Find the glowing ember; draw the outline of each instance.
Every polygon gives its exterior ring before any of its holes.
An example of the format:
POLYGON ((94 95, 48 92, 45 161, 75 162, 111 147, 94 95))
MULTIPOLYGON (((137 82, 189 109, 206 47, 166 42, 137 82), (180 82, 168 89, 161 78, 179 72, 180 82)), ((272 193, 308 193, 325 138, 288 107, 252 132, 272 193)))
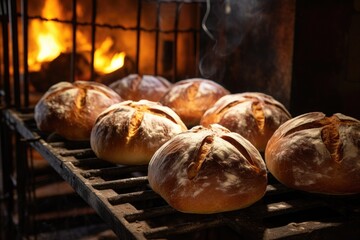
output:
POLYGON ((116 53, 111 60, 110 65, 104 69, 104 73, 109 73, 115 71, 115 70, 120 68, 124 66, 125 54, 124 52, 119 52, 121 53, 116 53))

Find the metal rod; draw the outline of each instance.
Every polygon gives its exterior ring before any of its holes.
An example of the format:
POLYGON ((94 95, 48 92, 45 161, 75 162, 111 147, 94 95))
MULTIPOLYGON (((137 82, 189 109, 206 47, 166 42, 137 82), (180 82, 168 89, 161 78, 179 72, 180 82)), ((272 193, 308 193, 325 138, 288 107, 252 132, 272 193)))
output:
POLYGON ((135 72, 138 73, 139 73, 139 69, 140 55, 140 45, 141 27, 141 18, 142 4, 142 0, 138 0, 137 18, 137 22, 136 29, 137 33, 136 42, 136 57, 135 62, 136 60, 135 68, 135 72))
POLYGON ((16 153, 16 181, 17 185, 16 188, 17 197, 18 219, 19 217, 18 229, 20 236, 24 236, 26 229, 28 221, 27 206, 26 189, 27 183, 27 174, 29 170, 27 166, 27 162, 26 153, 27 152, 25 143, 21 141, 21 137, 18 133, 16 136, 16 143, 15 147, 16 153))
MULTIPOLYGON (((136 31, 138 28, 136 26, 132 27, 125 27, 124 25, 118 24, 98 23, 94 25, 98 28, 118 29, 126 31, 136 31)), ((50 21, 58 23, 71 24, 72 24, 72 20, 67 20, 55 18, 47 18, 40 16, 30 16, 29 14, 28 19, 31 20, 37 19, 43 21, 50 21)), ((200 30, 197 28, 188 28, 186 29, 180 29, 177 31, 183 33, 188 32, 196 32, 200 30)), ((155 32, 158 30, 155 28, 150 28, 140 27, 139 29, 143 32, 148 32, 150 33, 155 32)), ((77 21, 77 26, 92 26, 91 22, 87 22, 77 21)), ((169 29, 170 30, 162 30, 159 32, 166 34, 173 34, 173 30, 169 29)))
POLYGON ((176 9, 174 25, 174 37, 173 54, 173 81, 176 81, 177 79, 177 55, 178 37, 179 19, 180 12, 182 5, 182 4, 177 2, 176 5, 176 9))
POLYGON ((97 6, 97 0, 92 0, 92 9, 91 28, 91 61, 90 65, 91 71, 91 80, 95 80, 95 73, 94 69, 95 57, 95 51, 96 33, 96 27, 95 22, 96 24, 97 6))
POLYGON ((70 76, 70 81, 73 82, 77 79, 75 79, 76 69, 76 39, 77 21, 77 15, 76 11, 77 1, 75 0, 73 0, 72 11, 72 45, 71 63, 70 76))
POLYGON ((143 201, 155 199, 160 197, 158 194, 150 190, 146 190, 144 191, 140 191, 123 194, 120 194, 113 197, 108 198, 109 203, 113 205, 123 204, 124 203, 128 203, 136 201, 143 201))
POLYGON ((125 217, 127 221, 132 222, 144 220, 151 218, 168 215, 172 214, 177 212, 178 211, 168 205, 166 205, 164 206, 158 207, 141 210, 137 211, 139 212, 134 212, 126 215, 125 217))
POLYGON ((72 156, 77 158, 81 158, 90 157, 95 155, 91 148, 87 148, 83 149, 69 150, 59 151, 59 154, 64 157, 72 156))
POLYGON ((7 12, 8 8, 6 2, 7 1, 1 1, 3 13, 2 18, 2 29, 3 43, 2 41, 3 47, 3 60, 4 78, 5 106, 9 107, 11 104, 11 99, 10 80, 10 65, 9 58, 9 43, 8 39, 9 39, 8 17, 7 12))
POLYGON ((111 175, 111 176, 115 175, 119 176, 123 174, 128 174, 134 172, 143 172, 147 170, 147 165, 141 165, 137 166, 131 166, 121 167, 115 166, 117 167, 112 167, 97 169, 91 169, 84 172, 83 171, 83 176, 86 178, 102 176, 107 176, 111 175))
POLYGON ((172 226, 163 226, 152 228, 147 231, 144 231, 144 235, 150 239, 155 238, 165 238, 165 236, 173 236, 177 234, 181 234, 194 232, 198 232, 201 230, 205 229, 214 228, 224 225, 224 220, 221 218, 207 218, 209 219, 204 218, 199 222, 190 222, 176 225, 172 226))
POLYGON ((24 105, 26 109, 29 105, 29 83, 28 62, 28 1, 26 0, 22 0, 21 3, 22 24, 23 44, 23 69, 24 67, 23 76, 23 83, 24 101, 24 105))
POLYGON ((155 57, 154 74, 157 75, 158 75, 158 64, 159 46, 159 40, 160 22, 160 12, 161 6, 160 2, 157 2, 156 9, 156 17, 157 15, 156 23, 156 27, 157 31, 155 33, 155 57))
POLYGON ((124 179, 109 180, 109 181, 98 183, 92 184, 92 188, 93 187, 98 190, 113 189, 127 188, 137 186, 146 186, 147 182, 148 184, 148 180, 147 176, 144 176, 140 177, 132 177, 124 179))
POLYGON ((12 41, 12 61, 14 84, 14 93, 15 107, 18 109, 22 108, 21 107, 21 96, 20 85, 19 64, 19 59, 18 38, 18 29, 17 14, 16 9, 17 11, 17 1, 8 0, 9 4, 10 28, 10 34, 12 41))
MULTIPOLYGON (((12 139, 10 134, 10 130, 5 122, 3 118, 2 112, 1 112, 0 141, 1 145, 0 154, 1 152, 0 159, 0 166, 2 182, 2 194, 4 198, 4 202, 5 216, 6 223, 11 226, 13 221, 12 217, 14 212, 14 186, 12 183, 11 176, 13 172, 13 148, 12 139)), ((9 235, 10 229, 6 229, 5 233, 9 235)))
MULTIPOLYGON (((200 41, 201 39, 200 34, 201 30, 200 30, 196 32, 193 32, 194 46, 195 64, 195 73, 196 77, 199 77, 200 75, 199 62, 200 64, 200 49, 201 51, 200 45, 200 41)), ((200 3, 196 4, 198 5, 197 9, 197 13, 198 19, 200 15, 201 17, 201 5, 200 3)), ((201 22, 201 20, 197 19, 197 21, 201 22)))

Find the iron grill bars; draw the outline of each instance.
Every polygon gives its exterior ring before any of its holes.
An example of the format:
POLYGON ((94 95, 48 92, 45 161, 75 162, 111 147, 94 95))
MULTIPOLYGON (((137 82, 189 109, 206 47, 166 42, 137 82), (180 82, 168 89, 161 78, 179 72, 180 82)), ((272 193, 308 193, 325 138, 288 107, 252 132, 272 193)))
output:
POLYGON ((147 183, 147 166, 119 166, 111 164, 96 158, 90 147, 88 142, 76 142, 60 141, 50 142, 45 140, 47 136, 37 130, 31 113, 21 113, 11 110, 7 110, 4 115, 7 123, 23 137, 28 144, 40 153, 50 164, 101 217, 113 230, 120 239, 181 239, 188 238, 199 239, 208 237, 232 239, 238 239, 242 237, 246 239, 332 239, 340 238, 355 239, 360 235, 360 195, 348 196, 325 196, 300 192, 286 188, 271 177, 264 198, 252 206, 238 211, 216 214, 204 215, 180 213, 166 204, 163 199, 150 189, 147 183))
MULTIPOLYGON (((20 7, 18 1, 4 0, 1 3, 2 17, 3 43, 4 53, 3 51, 4 67, 3 82, 6 101, 6 105, 10 107, 13 106, 17 109, 24 109, 32 106, 29 97, 29 71, 28 67, 29 33, 28 25, 30 20, 50 21, 70 25, 72 29, 72 43, 71 58, 70 77, 69 81, 74 81, 75 77, 75 69, 77 49, 76 46, 76 31, 79 26, 87 26, 91 28, 91 60, 89 72, 91 73, 91 80, 94 80, 94 57, 97 29, 103 28, 135 32, 136 36, 135 73, 139 72, 141 46, 140 43, 143 33, 154 33, 155 37, 153 73, 144 73, 158 75, 159 71, 158 64, 160 60, 159 51, 159 42, 160 34, 172 35, 174 41, 171 47, 169 54, 172 58, 172 71, 170 80, 175 81, 179 80, 178 72, 178 61, 179 57, 178 48, 178 38, 179 34, 192 34, 195 48, 194 53, 191 57, 196 59, 194 69, 197 69, 199 54, 198 43, 200 40, 200 20, 197 28, 179 29, 179 19, 184 5, 192 5, 199 9, 200 16, 205 0, 137 0, 137 4, 136 25, 131 27, 120 24, 101 23, 97 21, 97 7, 99 4, 99 0, 89 0, 88 6, 92 8, 91 21, 87 22, 78 20, 76 9, 78 0, 72 0, 72 19, 49 18, 39 15, 29 15, 28 11, 30 0, 20 0, 20 7), (160 20, 162 14, 161 7, 167 4, 175 4, 176 6, 174 25, 172 29, 161 29, 160 20), (146 28, 141 25, 141 19, 143 12, 143 7, 144 3, 151 3, 156 4, 156 24, 154 28, 146 28), (12 73, 7 72, 12 68, 12 73), (21 32, 22 37, 17 36, 21 32), (9 28, 10 34, 7 33, 9 28)), ((199 72, 195 70, 191 77, 198 76, 199 72)))

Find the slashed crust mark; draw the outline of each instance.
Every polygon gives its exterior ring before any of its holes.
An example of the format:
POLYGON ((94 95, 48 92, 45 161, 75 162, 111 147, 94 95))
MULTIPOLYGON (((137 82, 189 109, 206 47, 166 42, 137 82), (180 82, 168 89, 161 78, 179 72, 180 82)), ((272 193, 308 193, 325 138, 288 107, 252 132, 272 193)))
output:
POLYGON ((131 103, 128 105, 133 108, 135 111, 131 118, 130 122, 129 123, 128 132, 126 140, 128 144, 135 135, 136 135, 143 120, 145 114, 147 113, 159 116, 167 119, 175 123, 175 124, 179 124, 174 118, 165 112, 160 109, 153 108, 150 106, 142 105, 138 105, 131 103))
POLYGON ((262 105, 260 101, 254 101, 251 106, 251 110, 252 114, 255 119, 257 125, 260 132, 261 133, 263 134, 265 129, 265 116, 262 105))
POLYGON ((340 163, 343 158, 343 153, 342 144, 340 140, 339 126, 345 124, 354 124, 354 121, 342 121, 334 115, 330 117, 325 117, 319 121, 315 121, 304 124, 296 127, 286 132, 284 136, 287 136, 293 133, 304 130, 317 128, 321 128, 320 132, 322 141, 326 147, 330 154, 332 159, 336 162, 340 163))
POLYGON ((196 156, 195 160, 190 163, 187 168, 187 175, 189 180, 191 180, 195 178, 198 174, 202 166, 206 159, 206 158, 210 151, 212 147, 214 139, 214 137, 213 135, 209 135, 205 137, 200 145, 199 149, 196 156))
POLYGON ((291 117, 291 115, 285 107, 281 104, 280 104, 274 99, 270 96, 267 96, 265 95, 261 97, 257 97, 249 95, 245 95, 244 98, 255 101, 260 101, 267 105, 270 105, 277 108, 282 110, 282 112, 286 113, 286 114, 290 119, 291 117))
POLYGON ((186 91, 186 93, 188 97, 188 99, 193 100, 191 99, 195 99, 198 92, 199 87, 201 83, 199 82, 195 82, 189 86, 186 91))
POLYGON ((137 88, 138 89, 139 86, 142 80, 142 77, 139 75, 138 74, 135 78, 131 79, 131 85, 130 87, 134 92, 137 88))
POLYGON ((219 118, 220 120, 221 118, 227 111, 233 107, 246 101, 249 101, 247 100, 234 100, 227 104, 223 107, 219 109, 218 110, 216 114, 217 118, 216 122, 219 122, 219 118))
POLYGON ((86 104, 87 89, 85 88, 79 88, 77 93, 75 97, 75 104, 78 109, 79 109, 83 108, 86 104))
POLYGON ((261 172, 259 167, 252 158, 250 154, 248 152, 245 147, 241 145, 238 141, 227 135, 224 135, 220 137, 222 138, 222 139, 228 142, 236 148, 244 157, 247 160, 257 173, 261 172))
POLYGON ((288 117, 289 118, 291 118, 291 114, 288 111, 283 105, 276 103, 266 100, 263 101, 268 105, 270 105, 276 108, 281 109, 281 111, 285 113, 288 117))
POLYGON ((94 82, 90 82, 93 84, 89 85, 82 84, 76 83, 74 83, 74 87, 75 86, 80 89, 84 89, 86 91, 93 90, 98 92, 101 93, 109 98, 115 97, 114 96, 114 95, 111 91, 112 89, 109 90, 109 89, 104 86, 103 87, 100 83, 94 82))
POLYGON ((333 116, 332 117, 326 118, 325 118, 320 121, 324 126, 321 131, 321 136, 322 140, 330 154, 332 159, 336 162, 340 163, 342 160, 343 156, 342 148, 342 144, 340 140, 339 129, 340 121, 337 117, 333 116))
POLYGON ((177 124, 179 123, 171 116, 171 115, 164 111, 160 109, 152 108, 148 108, 147 111, 152 114, 155 115, 160 116, 166 118, 171 121, 177 124))
POLYGON ((132 139, 137 133, 138 131, 144 116, 144 112, 142 111, 136 110, 132 116, 129 122, 128 128, 128 132, 126 138, 126 144, 129 144, 132 139))

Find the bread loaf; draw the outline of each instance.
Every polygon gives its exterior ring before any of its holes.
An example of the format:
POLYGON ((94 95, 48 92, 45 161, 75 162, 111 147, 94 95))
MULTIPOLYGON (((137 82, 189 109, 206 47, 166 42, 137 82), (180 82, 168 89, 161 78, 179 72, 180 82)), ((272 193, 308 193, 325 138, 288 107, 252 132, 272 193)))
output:
POLYGON ((267 174, 265 164, 258 150, 249 142, 238 134, 230 131, 219 125, 215 124, 206 128, 202 126, 197 126, 183 133, 177 135, 163 145, 153 156, 148 167, 148 177, 149 183, 152 189, 159 194, 174 208, 182 212, 191 213, 199 213, 203 214, 229 211, 246 207, 261 199, 265 193, 267 182, 267 174))
POLYGON ((69 140, 89 140, 91 131, 92 128, 98 115, 109 106, 122 100, 120 96, 107 86, 99 83, 87 81, 77 81, 73 83, 67 82, 61 82, 56 84, 49 88, 47 92, 42 97, 35 106, 34 115, 37 127, 44 132, 55 133, 69 140))
POLYGON ((160 101, 162 104, 171 108, 176 112, 187 126, 191 127, 199 124, 201 118, 205 111, 210 107, 221 97, 229 93, 230 92, 217 83, 210 80, 197 78, 192 78, 194 79, 189 79, 180 81, 172 85, 168 92, 163 96, 160 101))
POLYGON ((311 112, 296 117, 288 121, 278 128, 269 141, 265 153, 265 158, 268 169, 280 182, 289 187, 309 192, 328 194, 349 194, 360 193, 360 121, 342 114, 335 114, 329 117, 320 112, 311 112))
POLYGON ((244 92, 246 93, 230 94, 221 98, 210 108, 205 112, 201 119, 200 124, 208 127, 210 124, 217 123, 225 127, 234 132, 237 132, 251 142, 259 151, 263 152, 269 139, 277 128, 283 123, 291 118, 290 114, 282 104, 269 95, 257 92, 244 92))
POLYGON ((141 76, 137 74, 130 74, 129 76, 125 77, 114 82, 109 85, 109 87, 119 94, 124 100, 129 100, 138 101, 143 99, 156 102, 160 100, 160 99, 168 90, 171 84, 168 80, 164 78, 159 76, 145 75, 141 76))
POLYGON ((184 124, 174 111, 167 107, 161 105, 157 103, 145 100, 135 101, 128 100, 111 106, 99 115, 95 125, 92 129, 90 143, 93 150, 98 157, 104 160, 114 163, 119 164, 136 165, 147 164, 156 150, 164 143, 177 134, 187 130, 184 124))

